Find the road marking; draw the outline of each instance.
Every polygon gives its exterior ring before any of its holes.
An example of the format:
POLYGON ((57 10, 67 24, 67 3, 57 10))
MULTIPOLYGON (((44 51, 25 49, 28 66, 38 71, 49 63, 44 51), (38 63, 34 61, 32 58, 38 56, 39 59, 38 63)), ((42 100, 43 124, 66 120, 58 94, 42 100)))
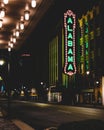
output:
POLYGON ((57 127, 48 127, 50 128, 46 128, 45 130, 57 130, 57 127))
POLYGON ((73 112, 61 110, 57 110, 60 112, 71 114, 73 112))

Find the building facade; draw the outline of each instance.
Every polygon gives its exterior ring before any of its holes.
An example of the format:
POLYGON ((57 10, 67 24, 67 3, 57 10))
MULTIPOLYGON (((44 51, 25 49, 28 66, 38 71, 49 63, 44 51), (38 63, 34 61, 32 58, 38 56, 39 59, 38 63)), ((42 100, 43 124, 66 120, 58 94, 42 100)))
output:
POLYGON ((102 0, 94 5, 93 5, 91 9, 86 12, 79 17, 72 11, 71 10, 67 10, 63 15, 63 20, 58 22, 60 23, 59 24, 57 28, 57 31, 52 39, 49 44, 49 87, 52 88, 52 91, 53 97, 55 92, 59 93, 60 100, 57 100, 58 96, 54 97, 53 102, 55 98, 56 101, 62 101, 66 103, 74 104, 79 103, 86 103, 91 104, 95 103, 102 104, 103 102, 104 97, 103 93, 103 81, 102 81, 104 73, 104 69, 103 65, 104 57, 103 59, 104 51, 103 52, 104 44, 103 46, 104 38, 104 26, 103 24, 104 20, 102 19, 104 8, 103 10, 104 3, 102 0))

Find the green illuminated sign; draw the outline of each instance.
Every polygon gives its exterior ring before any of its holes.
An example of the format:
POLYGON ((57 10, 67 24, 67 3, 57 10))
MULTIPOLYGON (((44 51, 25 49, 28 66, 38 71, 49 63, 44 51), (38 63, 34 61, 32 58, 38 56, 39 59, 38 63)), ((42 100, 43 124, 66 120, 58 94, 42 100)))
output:
POLYGON ((74 13, 70 10, 68 10, 64 15, 64 20, 65 34, 65 63, 64 72, 69 75, 74 75, 72 74, 76 73, 75 57, 75 14, 72 14, 74 13))

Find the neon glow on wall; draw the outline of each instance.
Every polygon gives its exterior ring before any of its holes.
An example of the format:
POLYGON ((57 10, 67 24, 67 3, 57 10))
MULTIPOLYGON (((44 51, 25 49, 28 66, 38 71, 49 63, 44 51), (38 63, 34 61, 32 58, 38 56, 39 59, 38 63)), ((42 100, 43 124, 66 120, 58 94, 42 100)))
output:
POLYGON ((86 21, 85 24, 85 67, 86 73, 89 69, 89 39, 88 41, 89 37, 88 35, 89 31, 88 26, 88 21, 86 21))
POLYGON ((102 78, 102 104, 104 107, 104 75, 102 78))
POLYGON ((80 37, 80 43, 79 41, 80 45, 80 68, 81 66, 80 70, 81 68, 80 72, 82 75, 85 71, 85 56, 84 58, 85 54, 84 49, 85 51, 84 47, 85 49, 84 40, 84 30, 83 25, 84 27, 83 22, 84 17, 83 17, 79 20, 80 34, 80 35, 79 39, 80 37))
POLYGON ((65 61, 64 72, 69 75, 72 75, 76 73, 76 69, 75 58, 75 35, 76 21, 75 21, 76 19, 75 14, 70 10, 69 10, 65 13, 64 14, 64 21, 65 35, 65 61))

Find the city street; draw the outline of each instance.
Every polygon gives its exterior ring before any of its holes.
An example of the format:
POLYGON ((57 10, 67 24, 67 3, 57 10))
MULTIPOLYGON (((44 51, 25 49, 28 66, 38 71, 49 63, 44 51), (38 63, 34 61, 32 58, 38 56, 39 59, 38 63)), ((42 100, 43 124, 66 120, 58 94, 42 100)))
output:
POLYGON ((53 127, 57 127, 61 125, 62 124, 75 121, 80 121, 93 119, 100 120, 104 121, 104 116, 103 118, 104 113, 104 109, 93 108, 89 108, 73 106, 58 105, 54 104, 42 103, 38 103, 26 101, 14 101, 10 103, 11 118, 13 119, 17 119, 21 120, 36 129, 41 130, 45 128, 53 126, 53 127))
POLYGON ((0 130, 8 129, 15 130, 19 129, 24 130, 56 130, 73 130, 104 130, 104 56, 104 18, 103 20, 104 12, 104 0, 78 0, 38 0, 1 0, 0 3, 0 118, 0 130), (21 128, 17 126, 23 126, 21 128))

